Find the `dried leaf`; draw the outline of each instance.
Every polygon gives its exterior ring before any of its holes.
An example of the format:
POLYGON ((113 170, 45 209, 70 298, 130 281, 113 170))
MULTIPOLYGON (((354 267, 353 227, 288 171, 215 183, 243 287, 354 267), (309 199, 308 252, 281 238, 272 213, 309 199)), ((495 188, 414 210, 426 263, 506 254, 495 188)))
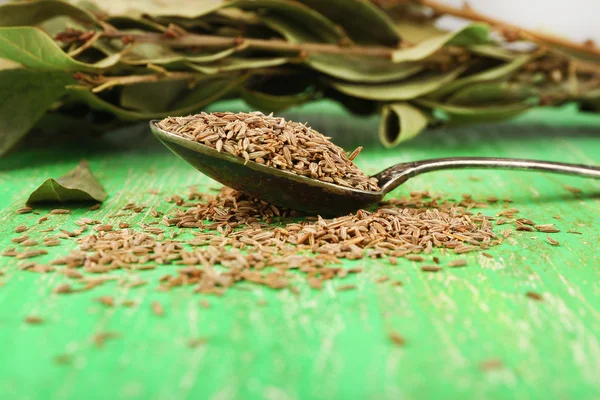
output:
POLYGON ((98 62, 91 64, 78 61, 68 55, 44 32, 41 29, 33 27, 4 27, 0 29, 0 58, 5 58, 19 63, 27 67, 38 70, 47 71, 77 71, 100 72, 115 65, 119 60, 121 54, 114 54, 107 57, 98 62))
POLYGON ((51 105, 66 93, 66 86, 74 82, 73 78, 68 74, 61 72, 41 72, 23 69, 10 69, 8 70, 0 70, 0 95, 3 105, 0 109, 0 156, 6 153, 20 140, 24 137, 46 112, 51 105))
POLYGON ((405 49, 396 50, 392 56, 392 60, 397 63, 402 62, 416 61, 421 60, 430 56, 441 48, 447 45, 464 46, 479 44, 485 44, 488 40, 489 27, 484 24, 476 23, 465 26, 461 29, 449 33, 445 33, 425 40, 415 45, 405 49))
POLYGON ((380 84, 376 85, 375 84, 367 85, 369 84, 352 83, 337 81, 330 82, 333 87, 343 93, 352 96, 365 99, 385 101, 404 100, 408 100, 423 96, 436 90, 454 80, 468 67, 464 65, 446 73, 430 73, 417 76, 411 79, 393 83, 380 84))
POLYGON ((49 178, 28 197, 27 204, 47 202, 95 201, 104 201, 107 195, 103 188, 93 175, 86 161, 81 161, 79 166, 57 179, 49 178))
POLYGON ((50 0, 37 0, 39 1, 13 2, 0 5, 0 26, 5 27, 13 27, 29 25, 37 25, 45 21, 58 16, 68 16, 80 22, 88 24, 97 24, 97 20, 93 14, 83 9, 62 1, 50 0))
POLYGON ((368 1, 362 0, 298 0, 322 14, 341 27, 348 33, 352 40, 358 43, 369 44, 379 44, 393 46, 397 45, 401 39, 393 21, 380 9, 368 1))
POLYGON ((379 129, 379 137, 382 144, 389 148, 397 146, 400 143, 413 138, 426 128, 428 123, 428 118, 422 110, 407 103, 394 103, 383 106, 379 129))

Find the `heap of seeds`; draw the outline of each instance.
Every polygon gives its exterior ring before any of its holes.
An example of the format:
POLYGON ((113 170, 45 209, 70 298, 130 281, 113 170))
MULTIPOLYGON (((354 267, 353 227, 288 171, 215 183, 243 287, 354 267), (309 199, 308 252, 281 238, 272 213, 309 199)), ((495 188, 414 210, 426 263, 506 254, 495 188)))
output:
MULTIPOLYGON (((230 287, 241 282, 251 282, 277 289, 296 288, 291 284, 300 276, 304 276, 311 287, 320 288, 325 281, 360 272, 362 268, 342 268, 341 259, 380 258, 386 257, 391 265, 398 265, 397 258, 426 263, 420 269, 425 272, 439 272, 443 266, 438 257, 427 256, 437 247, 456 255, 501 244, 511 230, 498 237, 494 232, 489 218, 471 210, 482 205, 465 195, 460 202, 445 202, 427 193, 412 193, 410 197, 381 203, 375 211, 360 210, 356 213, 333 219, 305 218, 297 221, 286 211, 228 188, 224 188, 214 196, 192 192, 186 201, 175 195, 166 200, 179 206, 162 219, 168 230, 183 229, 194 234, 192 239, 165 238, 166 230, 155 225, 140 224, 141 230, 125 224, 120 228, 84 217, 75 222, 83 228, 71 234, 60 233, 50 239, 76 240, 79 248, 45 265, 29 260, 21 262, 21 269, 40 273, 59 272, 74 280, 73 284, 60 284, 56 293, 71 293, 92 289, 107 282, 116 281, 125 287, 135 287, 149 283, 132 272, 153 269, 165 265, 175 265, 180 267, 160 279, 159 290, 168 290, 174 286, 193 285, 196 292, 221 294, 230 287), (115 270, 131 271, 127 276, 110 274, 115 270), (82 236, 86 226, 94 226, 89 235, 82 236)), ((19 247, 3 254, 24 260, 46 254, 45 250, 27 250, 21 236, 13 240, 19 247)), ((464 266, 466 261, 453 259, 444 264, 448 267, 464 266)), ((498 215, 513 218, 517 210, 507 209, 498 215)), ((521 218, 513 220, 516 225, 531 221, 521 218)), ((539 231, 549 231, 547 225, 526 225, 540 227, 539 231)), ((348 290, 354 286, 342 285, 338 290, 348 290)))
POLYGON ((182 117, 169 117, 159 122, 158 126, 162 129, 190 140, 195 141, 243 159, 322 181, 352 188, 370 191, 378 191, 377 180, 364 174, 353 162, 360 151, 360 147, 348 156, 327 137, 301 123, 286 120, 279 117, 267 116, 260 112, 240 113, 221 112, 208 114, 204 113, 182 117))

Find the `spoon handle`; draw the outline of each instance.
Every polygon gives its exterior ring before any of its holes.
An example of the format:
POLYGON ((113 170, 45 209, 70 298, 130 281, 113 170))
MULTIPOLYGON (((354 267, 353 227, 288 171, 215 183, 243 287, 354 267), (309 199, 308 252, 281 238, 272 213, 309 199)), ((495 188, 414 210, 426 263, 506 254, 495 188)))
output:
POLYGON ((387 193, 414 176, 433 171, 453 169, 496 169, 537 171, 580 176, 600 179, 600 167, 576 164, 531 160, 524 159, 502 158, 472 157, 457 157, 453 158, 440 158, 397 164, 384 170, 375 176, 379 181, 379 185, 383 192, 387 193))

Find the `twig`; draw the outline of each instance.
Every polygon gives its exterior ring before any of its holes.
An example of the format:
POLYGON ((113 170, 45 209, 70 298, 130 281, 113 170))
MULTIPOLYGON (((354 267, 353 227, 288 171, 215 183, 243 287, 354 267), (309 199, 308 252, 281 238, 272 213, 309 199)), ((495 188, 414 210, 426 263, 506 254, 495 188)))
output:
POLYGON ((326 54, 335 54, 358 55, 384 57, 390 57, 395 49, 388 47, 360 46, 356 45, 342 45, 322 43, 293 43, 282 40, 274 39, 269 40, 249 38, 241 38, 185 33, 175 37, 166 37, 163 34, 150 32, 142 34, 133 34, 125 33, 114 30, 106 30, 102 36, 112 38, 119 38, 126 42, 151 43, 173 47, 224 48, 235 46, 247 45, 250 48, 265 50, 297 52, 301 54, 321 53, 326 54))
POLYGON ((475 21, 483 22, 497 28, 506 34, 515 34, 527 40, 535 42, 544 42, 548 44, 556 45, 593 55, 600 56, 600 48, 594 46, 593 42, 585 43, 578 43, 556 36, 530 30, 483 15, 478 13, 468 6, 461 9, 442 4, 434 0, 415 0, 420 4, 429 7, 437 13, 450 15, 475 21))

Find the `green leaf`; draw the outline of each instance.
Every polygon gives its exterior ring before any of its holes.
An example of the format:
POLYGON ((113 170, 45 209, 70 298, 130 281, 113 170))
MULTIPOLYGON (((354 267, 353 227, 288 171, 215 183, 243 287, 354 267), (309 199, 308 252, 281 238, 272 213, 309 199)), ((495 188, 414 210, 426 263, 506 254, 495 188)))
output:
POLYGON ((119 61, 120 55, 116 54, 109 56, 94 64, 84 63, 76 60, 67 55, 48 35, 38 28, 30 27, 9 27, 7 28, 0 28, 0 58, 5 58, 19 63, 27 67, 47 71, 75 71, 100 72, 115 65, 119 61))
MULTIPOLYGON (((420 71, 422 67, 413 63, 398 64, 384 58, 372 57, 365 57, 357 55, 340 55, 314 54, 305 59, 305 63, 318 71, 340 79, 356 82, 384 82, 403 79, 420 71)), ((260 16, 266 25, 282 34, 288 41, 299 43, 315 41, 314 37, 318 32, 314 30, 307 31, 304 25, 300 26, 289 21, 272 17, 260 16)))
POLYGON ((489 30, 488 25, 476 23, 465 26, 461 29, 452 32, 434 36, 408 48, 397 50, 392 54, 392 60, 397 63, 401 62, 418 61, 427 58, 443 47, 448 45, 461 46, 468 46, 487 43, 489 30))
POLYGON ((257 110, 267 113, 274 113, 282 111, 292 107, 300 105, 313 99, 315 95, 314 90, 308 90, 300 93, 289 95, 274 95, 244 88, 240 92, 241 98, 249 105, 257 110))
POLYGON ((500 66, 488 69, 456 80, 443 87, 439 90, 431 94, 432 98, 438 99, 463 87, 470 84, 491 81, 508 78, 515 72, 534 58, 534 55, 524 55, 500 66))
POLYGON ((182 0, 156 1, 150 0, 125 1, 119 0, 88 0, 84 2, 77 1, 72 1, 89 10, 97 12, 99 11, 111 15, 125 15, 134 18, 139 18, 144 15, 161 16, 176 16, 199 17, 214 11, 224 6, 227 2, 226 0, 194 0, 196 1, 182 0))
POLYGON ((501 120, 513 117, 526 111, 533 106, 527 101, 519 102, 514 104, 476 107, 470 107, 440 103, 433 101, 422 99, 418 99, 414 101, 422 106, 437 110, 444 112, 451 121, 455 122, 470 123, 484 121, 490 121, 501 120))
POLYGON ((347 38, 343 31, 338 28, 332 21, 310 7, 304 5, 299 2, 278 0, 237 0, 228 3, 228 7, 235 7, 244 10, 252 10, 261 11, 258 18, 263 19, 278 20, 285 24, 292 24, 296 27, 296 31, 301 26, 305 38, 312 42, 316 41, 332 43, 337 43, 347 38))
POLYGON ((94 15, 83 9, 62 1, 52 0, 38 0, 36 1, 26 1, 14 2, 0 5, 0 26, 5 27, 11 27, 31 25, 37 25, 49 19, 59 16, 68 16, 82 23, 99 25, 94 15))
POLYGON ((516 52, 499 46, 498 44, 482 44, 476 45, 467 46, 467 49, 475 54, 486 57, 501 60, 507 61, 511 61, 524 55, 523 53, 516 52))
POLYGON ((188 82, 184 80, 167 80, 165 81, 152 82, 129 85, 124 86, 121 92, 120 105, 125 108, 150 113, 158 113, 168 111, 177 98, 185 94, 188 90, 188 82))
POLYGON ((198 81, 195 87, 186 94, 181 96, 168 110, 160 112, 150 111, 136 111, 127 109, 103 99, 92 92, 89 87, 77 85, 69 86, 69 93, 77 99, 89 105, 92 109, 104 111, 108 112, 126 121, 133 121, 157 118, 162 118, 174 115, 185 115, 199 111, 204 107, 223 97, 239 85, 246 79, 245 75, 236 76, 216 77, 198 81))
POLYGON ((398 103, 388 104, 383 107, 379 128, 379 137, 382 144, 388 148, 396 147, 400 143, 411 139, 417 135, 427 127, 428 121, 427 115, 420 109, 409 104, 410 103, 398 103))
POLYGON ((436 90, 454 80, 466 69, 467 65, 463 65, 447 73, 432 73, 422 74, 412 79, 398 82, 392 82, 384 84, 364 84, 335 81, 329 82, 333 87, 343 93, 352 96, 365 99, 384 101, 408 100, 423 96, 436 90))
POLYGON ((381 10, 368 1, 364 0, 298 0, 322 14, 343 28, 355 42, 366 44, 380 44, 394 46, 398 44, 401 40, 400 36, 392 20, 381 10))
POLYGON ((134 65, 144 65, 148 64, 163 65, 188 62, 195 63, 208 63, 224 59, 240 50, 236 47, 222 50, 217 52, 195 55, 187 55, 176 52, 167 47, 151 43, 137 43, 122 57, 122 61, 127 64, 134 65))
POLYGON ((519 84, 505 82, 501 83, 479 83, 464 87, 445 100, 445 102, 453 105, 476 106, 501 105, 512 104, 527 101, 537 101, 538 93, 532 88, 519 84))
POLYGON ((86 161, 82 160, 78 166, 64 175, 56 179, 48 178, 28 197, 27 204, 46 203, 56 203, 95 201, 102 202, 108 197, 102 186, 94 176, 91 171, 86 161))
POLYGON ((293 60, 294 59, 286 57, 272 58, 237 58, 229 57, 210 64, 203 64, 185 63, 186 66, 193 70, 201 72, 205 74, 210 75, 226 72, 278 66, 285 64, 293 60))
POLYGON ((74 83, 74 79, 68 74, 61 72, 41 72, 23 69, 0 70, 0 96, 3 105, 0 109, 0 156, 4 154, 14 146, 21 138, 25 136, 36 123, 46 112, 54 102, 60 99, 66 92, 66 85, 74 83))
POLYGON ((315 54, 306 59, 305 63, 318 71, 329 75, 336 78, 353 82, 376 83, 386 82, 404 79, 417 73, 424 69, 422 65, 414 63, 406 63, 400 64, 394 63, 387 59, 375 57, 366 57, 355 55, 337 55, 315 54))

